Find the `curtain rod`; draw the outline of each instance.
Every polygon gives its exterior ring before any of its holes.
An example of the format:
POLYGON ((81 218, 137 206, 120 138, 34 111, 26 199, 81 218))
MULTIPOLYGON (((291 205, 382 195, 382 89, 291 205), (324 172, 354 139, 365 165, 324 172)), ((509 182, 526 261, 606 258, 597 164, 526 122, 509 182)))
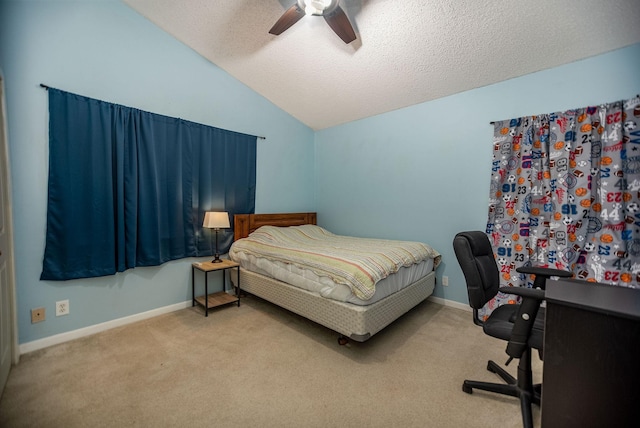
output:
MULTIPOLYGON (((496 122, 492 121, 488 123, 491 125, 494 125, 495 123, 496 122)), ((637 93, 636 98, 640 98, 640 94, 638 94, 637 93)))
MULTIPOLYGON (((50 86, 46 85, 42 83, 41 82, 39 86, 45 89, 46 90, 50 89, 50 86)), ((256 136, 257 139, 261 139, 266 140, 266 137, 262 136, 256 136)))

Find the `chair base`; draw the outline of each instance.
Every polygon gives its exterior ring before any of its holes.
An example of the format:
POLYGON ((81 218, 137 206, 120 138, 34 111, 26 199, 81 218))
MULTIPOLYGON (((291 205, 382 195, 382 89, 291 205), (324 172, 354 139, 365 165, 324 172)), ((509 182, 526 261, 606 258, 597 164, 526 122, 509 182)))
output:
POLYGON ((488 361, 487 370, 498 375, 503 379, 505 383, 495 383, 467 380, 463 382, 462 390, 466 393, 472 394, 473 389, 478 389, 519 398, 521 406, 521 410, 524 428, 533 428, 532 404, 540 405, 542 384, 538 384, 534 385, 532 382, 530 350, 526 350, 520 359, 518 367, 518 379, 515 378, 500 366, 493 361, 488 361))

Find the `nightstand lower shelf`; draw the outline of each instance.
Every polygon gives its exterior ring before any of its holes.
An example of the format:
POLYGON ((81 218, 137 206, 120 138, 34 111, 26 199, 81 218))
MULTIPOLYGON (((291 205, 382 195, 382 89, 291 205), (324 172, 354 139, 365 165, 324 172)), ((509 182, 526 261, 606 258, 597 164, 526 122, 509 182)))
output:
POLYGON ((225 292, 216 292, 208 295, 205 304, 205 297, 201 296, 195 297, 195 301, 204 307, 208 309, 227 304, 236 302, 240 299, 238 297, 231 295, 225 292))

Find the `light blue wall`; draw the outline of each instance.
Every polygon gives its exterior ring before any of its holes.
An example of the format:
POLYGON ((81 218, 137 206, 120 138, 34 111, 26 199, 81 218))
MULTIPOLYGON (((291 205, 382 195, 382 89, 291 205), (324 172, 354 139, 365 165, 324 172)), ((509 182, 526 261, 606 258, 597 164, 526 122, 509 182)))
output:
POLYGON ((313 164, 313 131, 164 32, 120 1, 3 1, 0 5, 0 65, 6 81, 9 143, 13 204, 19 344, 107 321, 190 300, 190 259, 172 262, 156 268, 140 268, 109 277, 63 282, 39 281, 45 240, 48 160, 48 123, 47 92, 39 87, 40 83, 87 96, 230 130, 268 137, 258 141, 256 212, 315 211, 313 164), (70 315, 55 318, 55 301, 70 299, 70 315), (45 306, 47 320, 37 324, 30 323, 30 309, 45 306))
POLYGON ((319 223, 337 233, 350 233, 362 236, 420 240, 429 243, 443 255, 443 263, 438 272, 438 284, 443 274, 449 277, 449 287, 436 286, 435 296, 467 304, 466 287, 452 248, 453 237, 460 230, 484 230, 486 225, 492 150, 493 128, 490 121, 556 111, 630 98, 640 93, 640 44, 623 49, 563 66, 321 131, 316 133, 316 201, 319 223))
POLYGON ((489 121, 564 109, 627 98, 640 92, 640 45, 553 69, 315 133, 162 31, 119 1, 3 1, 0 5, 0 66, 6 79, 18 302, 19 342, 23 343, 189 300, 190 259, 168 263, 158 268, 140 268, 110 277, 64 282, 39 281, 45 239, 48 144, 47 93, 37 85, 42 83, 84 95, 231 130, 268 137, 258 141, 256 212, 318 211, 320 224, 338 233, 427 241, 442 253, 444 261, 437 274, 450 276, 450 287, 437 287, 436 296, 466 303, 464 283, 451 248, 451 240, 458 230, 483 229, 486 218, 492 131, 489 121), (42 306, 47 309, 47 321, 31 325, 29 309, 42 306), (69 298, 71 315, 55 318, 54 302, 69 298))

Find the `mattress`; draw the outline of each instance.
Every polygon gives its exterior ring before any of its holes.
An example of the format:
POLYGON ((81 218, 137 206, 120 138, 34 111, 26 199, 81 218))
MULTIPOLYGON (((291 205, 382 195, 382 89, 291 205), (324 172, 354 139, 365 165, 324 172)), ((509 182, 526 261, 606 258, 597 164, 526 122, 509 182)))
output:
POLYGON ((286 227, 262 226, 247 237, 234 242, 229 252, 229 257, 240 264, 243 269, 290 284, 328 299, 365 306, 375 303, 413 283, 432 272, 441 256, 428 245, 420 242, 359 238, 336 235, 316 225, 302 225, 286 227))
POLYGON ((363 306, 372 304, 404 288, 430 273, 434 268, 434 259, 428 259, 408 267, 402 267, 396 272, 376 283, 374 296, 366 301, 357 297, 346 284, 337 283, 327 276, 320 276, 311 270, 301 268, 291 264, 260 258, 242 253, 236 253, 233 258, 242 268, 295 286, 310 292, 315 293, 322 297, 334 300, 363 306))

